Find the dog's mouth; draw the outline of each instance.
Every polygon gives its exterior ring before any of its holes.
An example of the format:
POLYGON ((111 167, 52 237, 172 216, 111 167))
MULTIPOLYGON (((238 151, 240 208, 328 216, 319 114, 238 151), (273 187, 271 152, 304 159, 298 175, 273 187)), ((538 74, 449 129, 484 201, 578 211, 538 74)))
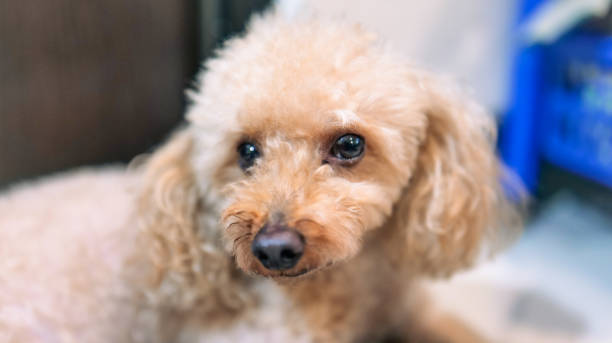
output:
POLYGON ((260 265, 254 266, 249 273, 253 275, 257 275, 272 279, 276 279, 279 280, 306 277, 320 271, 325 270, 337 264, 331 261, 323 265, 312 267, 299 267, 288 270, 271 270, 264 268, 260 265))
POLYGON ((289 277, 294 278, 292 277, 297 277, 308 274, 311 270, 305 269, 304 269, 294 273, 281 273, 281 277, 289 277))
POLYGON ((310 275, 316 271, 321 268, 309 268, 311 269, 306 268, 295 270, 279 271, 262 270, 258 268, 253 271, 253 275, 258 275, 267 278, 276 280, 297 279, 310 275))
POLYGON ((279 275, 272 275, 269 277, 276 278, 294 278, 306 275, 307 274, 308 274, 315 269, 308 269, 304 268, 297 271, 281 271, 277 273, 279 275))

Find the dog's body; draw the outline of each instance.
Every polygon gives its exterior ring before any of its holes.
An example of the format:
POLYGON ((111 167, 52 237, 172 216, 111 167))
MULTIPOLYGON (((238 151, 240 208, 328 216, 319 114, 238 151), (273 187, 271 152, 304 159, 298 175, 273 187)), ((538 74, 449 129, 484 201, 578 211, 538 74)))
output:
POLYGON ((499 186, 502 174, 492 146, 494 131, 490 120, 482 110, 449 84, 407 65, 375 44, 373 36, 356 27, 309 21, 290 23, 271 16, 254 21, 248 35, 230 41, 201 76, 202 90, 191 94, 190 125, 180 130, 140 168, 129 171, 84 172, 16 190, 0 199, 0 332, 9 342, 42 341, 48 342, 263 341, 345 342, 461 338, 436 326, 436 313, 427 308, 418 291, 419 277, 446 275, 474 263, 486 238, 495 237, 495 227, 505 223, 510 210, 499 186))
POLYGON ((308 317, 320 331, 320 341, 345 341, 361 335, 362 342, 381 341, 380 335, 398 339, 404 331, 419 330, 411 334, 426 335, 421 324, 434 326, 442 339, 448 335, 460 335, 451 342, 477 342, 470 338, 468 331, 451 326, 435 327, 436 313, 424 306, 421 289, 410 286, 410 280, 387 270, 393 278, 365 277, 361 275, 381 275, 382 271, 370 262, 383 253, 375 246, 361 254, 356 263, 336 268, 304 282, 284 282, 282 286, 269 279, 253 279, 244 290, 244 296, 256 301, 238 311, 231 311, 220 316, 211 315, 191 318, 176 307, 172 300, 153 301, 146 296, 149 291, 149 269, 139 270, 146 259, 133 213, 140 174, 136 171, 127 171, 123 167, 85 169, 18 186, 0 197, 0 260, 0 285, 0 342, 217 342, 313 342, 313 328, 304 320, 308 317), (403 301, 394 297, 403 293, 407 296, 403 301), (329 338, 334 334, 342 337, 329 338))
POLYGON ((0 278, 0 342, 169 342, 182 335, 183 341, 198 342, 244 342, 308 341, 289 334, 288 327, 278 326, 284 319, 282 295, 276 290, 273 282, 262 280, 249 291, 250 295, 258 297, 263 303, 242 313, 233 313, 231 320, 207 320, 191 325, 173 309, 171 301, 164 303, 147 300, 145 293, 151 274, 140 269, 147 252, 142 249, 136 222, 133 215, 136 202, 135 191, 138 186, 137 172, 131 172, 119 167, 96 169, 87 169, 55 176, 42 181, 17 187, 0 198, 0 278), (180 325, 182 333, 177 332, 180 325))

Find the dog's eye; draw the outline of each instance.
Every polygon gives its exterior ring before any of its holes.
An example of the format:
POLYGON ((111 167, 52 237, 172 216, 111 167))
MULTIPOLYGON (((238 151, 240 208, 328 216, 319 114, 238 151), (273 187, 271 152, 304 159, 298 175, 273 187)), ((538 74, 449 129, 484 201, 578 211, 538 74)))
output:
POLYGON ((351 134, 347 134, 342 136, 336 141, 332 147, 330 152, 332 156, 338 159, 347 161, 354 160, 358 158, 363 154, 365 146, 365 140, 361 137, 357 135, 351 134))
POLYGON ((252 166, 257 158, 261 156, 255 144, 248 142, 246 142, 239 145, 238 149, 239 159, 239 165, 241 169, 245 170, 252 166))

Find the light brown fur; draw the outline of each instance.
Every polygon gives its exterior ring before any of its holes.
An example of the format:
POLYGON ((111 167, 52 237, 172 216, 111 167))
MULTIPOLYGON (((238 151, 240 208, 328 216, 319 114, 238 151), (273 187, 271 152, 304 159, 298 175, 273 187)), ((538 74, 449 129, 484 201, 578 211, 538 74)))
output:
POLYGON ((161 335, 189 341, 212 330, 229 330, 242 320, 256 320, 269 295, 283 298, 281 322, 291 337, 318 342, 376 341, 390 338, 407 339, 428 326, 417 283, 420 277, 445 276, 474 264, 486 244, 496 250, 501 229, 508 229, 514 214, 500 187, 504 174, 494 152, 495 130, 491 118, 452 83, 413 67, 380 45, 374 36, 358 27, 306 19, 293 24, 270 15, 253 20, 247 35, 230 40, 207 65, 199 80, 200 88, 190 94, 189 125, 180 129, 147 162, 143 171, 132 172, 139 190, 134 211, 124 220, 125 232, 140 227, 144 233, 123 260, 126 267, 111 276, 135 290, 133 299, 142 299, 125 305, 139 313, 150 312, 146 326, 131 328, 145 337, 161 335), (285 271, 269 271, 251 254, 251 241, 260 228, 270 220, 280 220, 301 233, 306 241, 304 255, 295 267, 285 271), (335 139, 345 133, 357 133, 367 140, 363 160, 350 167, 322 162, 335 139), (236 148, 245 138, 258 143, 262 157, 245 173, 238 167, 236 148), (153 281, 154 286, 143 293, 145 281, 153 281))

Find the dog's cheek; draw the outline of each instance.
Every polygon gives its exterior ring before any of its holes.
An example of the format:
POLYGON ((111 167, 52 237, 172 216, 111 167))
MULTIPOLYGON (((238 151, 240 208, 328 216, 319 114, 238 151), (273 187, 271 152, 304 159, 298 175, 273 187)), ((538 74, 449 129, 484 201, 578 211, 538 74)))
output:
POLYGON ((394 203, 399 196, 399 187, 393 186, 389 186, 374 182, 364 182, 353 186, 345 201, 341 201, 337 203, 337 210, 343 213, 340 219, 343 224, 352 232, 364 233, 371 230, 379 228, 392 214, 394 203))
POLYGON ((266 213, 253 203, 241 198, 241 201, 233 202, 223 213, 221 218, 223 230, 223 238, 226 251, 230 254, 234 255, 237 266, 247 273, 251 273, 256 262, 251 252, 251 247, 252 241, 257 231, 263 224, 266 217, 266 213))
POLYGON ((312 269, 320 268, 339 261, 347 259, 355 255, 359 251, 361 239, 360 234, 357 230, 350 230, 345 227, 324 226, 312 221, 305 221, 295 225, 305 238, 306 242, 305 252, 299 267, 303 268, 312 269))
POLYGON ((256 261, 254 256, 250 253, 250 249, 238 249, 235 253, 236 262, 239 268, 243 271, 248 274, 255 274, 259 273, 260 274, 263 269, 259 266, 257 261, 256 261))
POLYGON ((248 228, 244 228, 242 231, 243 233, 239 235, 232 235, 231 233, 226 235, 226 241, 231 247, 230 253, 233 255, 237 266, 246 273, 251 274, 257 273, 259 265, 251 251, 252 238, 254 235, 244 233, 252 231, 248 228), (240 237, 238 238, 232 238, 234 237, 240 237))

